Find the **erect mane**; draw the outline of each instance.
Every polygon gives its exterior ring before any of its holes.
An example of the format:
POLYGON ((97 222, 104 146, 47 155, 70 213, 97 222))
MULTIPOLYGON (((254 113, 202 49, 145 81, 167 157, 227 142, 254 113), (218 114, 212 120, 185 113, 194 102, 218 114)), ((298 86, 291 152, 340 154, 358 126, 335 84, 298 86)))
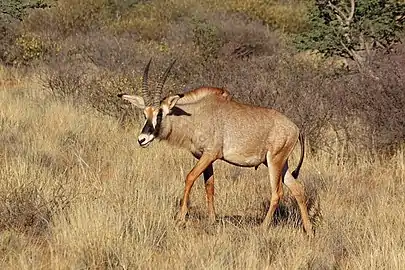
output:
POLYGON ((230 94, 227 90, 221 88, 209 87, 201 87, 188 92, 184 94, 184 96, 179 99, 177 103, 178 105, 182 105, 195 103, 198 102, 204 98, 211 95, 216 95, 221 98, 228 100, 232 98, 230 94))

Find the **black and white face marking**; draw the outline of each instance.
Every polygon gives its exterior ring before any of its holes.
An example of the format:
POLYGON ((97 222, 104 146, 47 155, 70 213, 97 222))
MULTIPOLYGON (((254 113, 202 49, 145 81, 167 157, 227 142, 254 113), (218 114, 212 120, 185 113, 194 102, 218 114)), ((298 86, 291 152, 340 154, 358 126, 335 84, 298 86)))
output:
POLYGON ((147 147, 159 134, 163 117, 163 112, 162 108, 156 108, 149 107, 145 108, 144 113, 146 119, 143 127, 139 136, 138 137, 138 142, 141 147, 147 147))
POLYGON ((170 114, 176 103, 183 95, 177 95, 173 96, 170 96, 161 101, 160 106, 156 108, 157 107, 146 107, 144 110, 144 114, 146 119, 143 127, 138 138, 138 142, 141 147, 147 147, 155 138, 159 136, 164 118, 169 114, 170 114))

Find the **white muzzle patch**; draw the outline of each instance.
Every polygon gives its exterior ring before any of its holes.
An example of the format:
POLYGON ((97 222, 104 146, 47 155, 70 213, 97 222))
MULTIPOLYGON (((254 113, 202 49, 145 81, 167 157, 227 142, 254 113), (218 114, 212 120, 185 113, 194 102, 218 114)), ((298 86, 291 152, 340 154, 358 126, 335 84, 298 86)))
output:
POLYGON ((155 138, 153 134, 140 134, 138 137, 138 142, 141 147, 147 147, 154 139, 155 138))

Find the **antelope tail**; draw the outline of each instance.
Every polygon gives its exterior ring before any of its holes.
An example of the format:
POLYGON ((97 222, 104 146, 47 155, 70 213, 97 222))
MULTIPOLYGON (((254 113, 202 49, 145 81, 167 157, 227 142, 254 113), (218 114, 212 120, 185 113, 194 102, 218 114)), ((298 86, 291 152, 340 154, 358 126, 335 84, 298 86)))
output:
POLYGON ((299 172, 303 162, 305 149, 304 138, 304 137, 303 133, 300 132, 299 136, 299 140, 301 147, 301 154, 299 162, 297 168, 292 172, 292 176, 296 179, 298 178, 299 172))

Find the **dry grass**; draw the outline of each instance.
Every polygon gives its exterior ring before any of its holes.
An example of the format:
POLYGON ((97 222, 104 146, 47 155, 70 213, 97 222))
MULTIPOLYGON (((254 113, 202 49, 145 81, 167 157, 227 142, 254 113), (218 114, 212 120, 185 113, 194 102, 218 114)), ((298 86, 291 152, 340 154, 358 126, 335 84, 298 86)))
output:
POLYGON ((193 188, 190 218, 186 229, 177 229, 173 220, 183 188, 183 179, 195 160, 189 154, 159 142, 149 149, 140 149, 136 144, 136 127, 121 128, 114 119, 55 100, 38 87, 34 79, 25 80, 3 70, 0 75, 0 269, 207 269, 396 269, 400 269, 405 263, 405 238, 402 230, 405 219, 403 208, 405 201, 405 169, 404 150, 399 150, 395 157, 378 164, 364 160, 355 167, 349 164, 340 166, 320 155, 306 158, 301 176, 311 200, 320 203, 323 218, 317 221, 316 237, 310 242, 300 229, 295 205, 287 193, 277 217, 277 224, 264 233, 257 225, 264 216, 270 195, 266 169, 239 169, 220 162, 216 163, 216 202, 219 222, 213 227, 206 226, 204 192, 201 182, 193 188))
MULTIPOLYGON (((7 57, 1 60, 9 66, 0 70, 0 269, 174 269, 195 268, 226 269, 401 269, 405 261, 404 213, 405 149, 403 142, 402 73, 404 51, 384 59, 379 76, 384 79, 378 84, 355 75, 320 72, 290 56, 283 35, 270 31, 274 27, 287 33, 305 28, 305 1, 243 1, 235 0, 198 2, 193 0, 137 1, 136 8, 126 8, 132 1, 69 0, 58 2, 54 8, 34 11, 21 23, 9 25, 0 46, 7 57), (277 214, 275 225, 264 233, 258 226, 265 214, 270 192, 267 169, 241 169, 219 162, 215 163, 218 222, 214 228, 206 224, 205 196, 202 181, 193 188, 190 216, 186 229, 176 228, 174 220, 186 175, 195 162, 190 154, 157 142, 149 149, 140 149, 136 142, 137 128, 133 121, 123 121, 124 127, 117 120, 124 110, 115 97, 116 93, 132 91, 140 85, 140 75, 149 55, 154 56, 151 78, 156 78, 161 68, 175 56, 179 62, 166 86, 167 91, 208 84, 228 87, 236 98, 260 105, 277 107, 302 125, 312 148, 333 141, 331 153, 312 151, 305 160, 301 178, 305 185, 313 219, 316 223, 316 237, 310 241, 303 235, 295 202, 287 193, 277 214), (373 150, 379 150, 377 143, 403 147, 388 157, 377 155, 377 151, 354 151, 361 142, 373 150), (342 140, 324 130, 334 125, 348 132, 342 140), (23 67, 45 77, 43 82, 20 72, 23 67), (40 88, 45 81, 50 89, 40 88), (369 127, 372 132, 361 132, 369 127), (354 126, 351 119, 358 119, 354 126)), ((136 113, 128 113, 127 118, 136 118, 136 113)))

